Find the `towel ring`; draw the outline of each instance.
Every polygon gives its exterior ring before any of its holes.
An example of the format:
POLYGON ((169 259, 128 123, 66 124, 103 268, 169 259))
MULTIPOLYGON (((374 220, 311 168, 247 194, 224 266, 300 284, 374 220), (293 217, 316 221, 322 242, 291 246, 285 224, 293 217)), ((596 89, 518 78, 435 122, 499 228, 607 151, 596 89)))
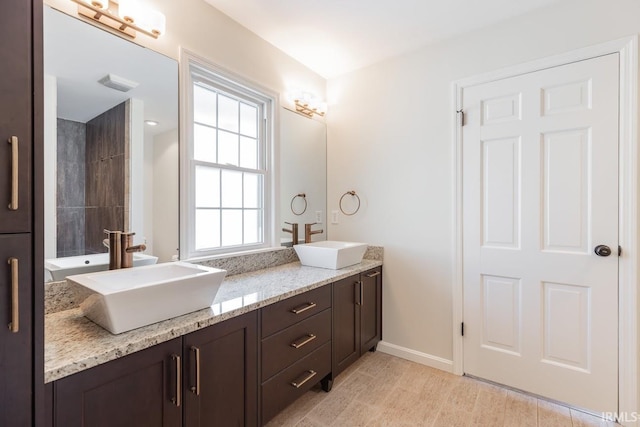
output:
POLYGON ((351 216, 357 213, 360 208, 360 206, 361 202, 359 197, 356 193, 356 192, 352 190, 353 191, 348 191, 343 194, 340 199, 339 206, 340 209, 343 214, 347 216, 351 216), (357 199, 357 206, 353 212, 349 213, 345 212, 345 211, 342 206, 344 197, 348 195, 351 195, 357 199))
POLYGON ((291 210, 294 215, 299 216, 305 213, 307 209, 308 204, 307 206, 306 194, 304 193, 299 193, 292 198, 290 206, 291 210), (299 197, 303 198, 304 203, 304 207, 302 211, 301 212, 297 212, 294 208, 294 203, 297 197, 299 197))

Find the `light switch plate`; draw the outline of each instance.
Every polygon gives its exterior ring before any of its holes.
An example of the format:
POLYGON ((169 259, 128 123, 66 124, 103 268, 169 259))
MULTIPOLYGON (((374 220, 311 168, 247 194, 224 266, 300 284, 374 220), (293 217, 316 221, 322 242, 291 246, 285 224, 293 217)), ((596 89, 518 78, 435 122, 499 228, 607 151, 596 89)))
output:
POLYGON ((323 223, 322 215, 322 211, 316 211, 315 214, 315 222, 321 224, 319 223, 323 223))
POLYGON ((338 212, 337 210, 333 210, 331 213, 331 224, 338 224, 338 212))

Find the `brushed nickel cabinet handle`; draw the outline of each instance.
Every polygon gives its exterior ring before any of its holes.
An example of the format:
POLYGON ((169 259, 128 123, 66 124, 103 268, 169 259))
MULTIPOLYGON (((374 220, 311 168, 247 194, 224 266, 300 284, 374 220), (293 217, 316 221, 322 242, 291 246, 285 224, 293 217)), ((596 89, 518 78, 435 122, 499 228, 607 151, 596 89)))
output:
POLYGON ((291 343, 291 347, 298 349, 302 347, 312 341, 316 339, 318 337, 315 335, 310 333, 306 336, 301 338, 291 343), (298 341, 303 340, 300 342, 298 341))
POLYGON ((310 380, 317 375, 317 372, 313 370, 309 370, 305 373, 305 377, 302 380, 298 381, 298 380, 291 382, 291 385, 296 388, 299 388, 310 380))
POLYGON ((175 404, 175 406, 180 407, 182 398, 181 393, 181 385, 182 381, 181 374, 181 357, 175 354, 172 354, 171 357, 175 362, 176 376, 176 383, 175 396, 171 398, 171 402, 175 404))
POLYGON ((299 307, 297 307, 291 310, 291 312, 295 314, 299 314, 304 312, 312 308, 316 307, 317 304, 313 302, 310 302, 306 304, 299 307))
POLYGON ((19 162, 18 137, 12 136, 8 141, 11 146, 11 199, 8 208, 13 211, 18 210, 18 172, 19 162))
POLYGON ((365 275, 368 279, 369 278, 375 277, 380 275, 381 273, 380 271, 376 271, 365 275))
POLYGON ((200 396, 200 350, 198 347, 192 346, 191 349, 195 356, 195 386, 192 386, 190 389, 195 395, 200 396))
POLYGON ((19 262, 17 258, 12 257, 8 259, 8 263, 11 268, 11 295, 12 293, 11 302, 11 321, 8 326, 11 332, 15 333, 19 332, 19 262))

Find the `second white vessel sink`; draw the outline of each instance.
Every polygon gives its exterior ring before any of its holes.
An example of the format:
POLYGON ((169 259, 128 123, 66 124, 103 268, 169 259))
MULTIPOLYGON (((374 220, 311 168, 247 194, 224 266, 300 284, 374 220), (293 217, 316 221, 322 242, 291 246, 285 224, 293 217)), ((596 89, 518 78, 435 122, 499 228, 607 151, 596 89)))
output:
POLYGON ((120 333, 202 309, 212 305, 218 290, 226 274, 224 270, 182 262, 172 262, 139 267, 70 276, 66 279, 85 288, 92 293, 80 306, 85 316, 114 334, 120 333))
POLYGON ((294 248, 302 265, 316 267, 331 269, 340 269, 351 265, 358 264, 361 262, 368 245, 364 243, 333 241, 319 241, 311 243, 295 245, 294 248))

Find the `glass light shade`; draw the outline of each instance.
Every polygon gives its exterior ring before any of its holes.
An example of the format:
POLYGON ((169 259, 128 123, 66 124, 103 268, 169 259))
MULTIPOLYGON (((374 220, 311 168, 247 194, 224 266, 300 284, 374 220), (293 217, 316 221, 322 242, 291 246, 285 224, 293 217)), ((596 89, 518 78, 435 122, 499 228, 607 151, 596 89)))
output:
POLYGON ((148 10, 145 15, 146 27, 142 27, 148 30, 159 35, 165 33, 166 27, 166 19, 165 15, 158 11, 152 10, 148 10))
POLYGON ((119 0, 118 11, 118 15, 123 19, 133 21, 136 25, 140 25, 139 21, 145 16, 145 12, 143 7, 141 7, 140 3, 135 0, 119 0))

